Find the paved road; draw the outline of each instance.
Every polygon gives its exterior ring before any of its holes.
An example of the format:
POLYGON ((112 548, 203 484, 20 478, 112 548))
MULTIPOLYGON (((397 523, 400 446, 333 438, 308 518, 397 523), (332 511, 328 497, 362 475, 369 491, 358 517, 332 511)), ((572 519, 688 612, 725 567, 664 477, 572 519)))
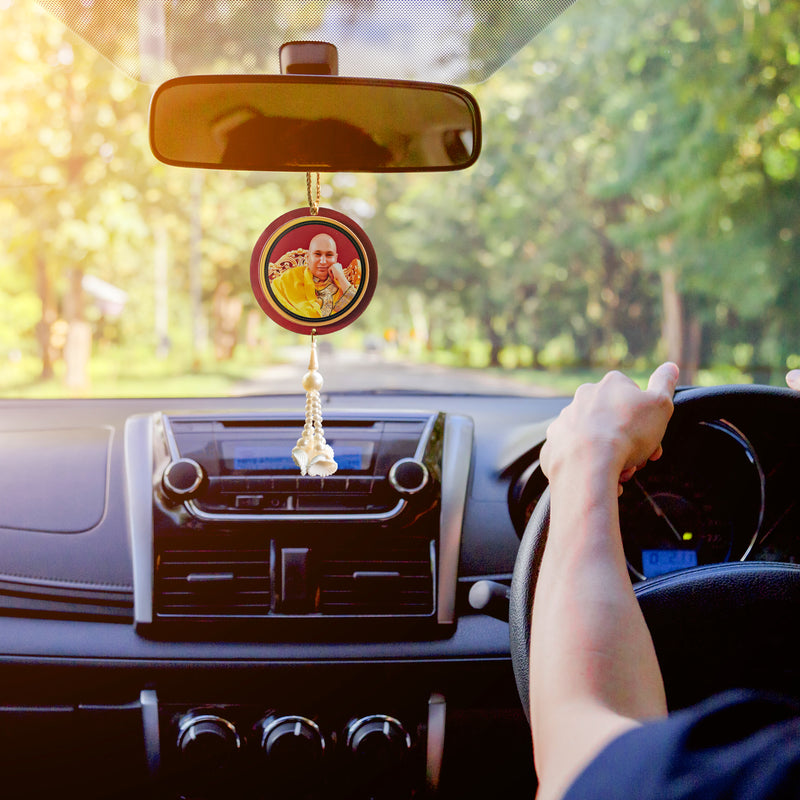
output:
MULTIPOLYGON (((324 389, 332 392, 394 389, 452 393, 517 394, 528 396, 551 396, 555 393, 545 388, 514 381, 512 374, 503 376, 478 369, 451 368, 428 364, 414 364, 389 358, 378 354, 365 355, 340 350, 320 354, 320 370, 324 379, 324 389)), ((289 359, 286 363, 267 367, 255 378, 244 382, 237 387, 236 394, 269 394, 302 392, 301 381, 307 369, 309 352, 307 348, 294 348, 285 354, 289 359)))

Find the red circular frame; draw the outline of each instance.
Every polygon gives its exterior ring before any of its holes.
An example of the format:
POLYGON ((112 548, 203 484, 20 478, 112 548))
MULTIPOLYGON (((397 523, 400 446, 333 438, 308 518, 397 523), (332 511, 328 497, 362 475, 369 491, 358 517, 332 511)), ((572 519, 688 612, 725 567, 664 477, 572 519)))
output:
POLYGON ((371 243, 363 229, 347 216, 329 208, 320 208, 317 214, 312 215, 307 207, 285 213, 270 224, 262 233, 256 243, 251 258, 250 276, 252 290, 261 309, 275 322, 290 331, 303 334, 327 334, 341 329, 355 321, 368 306, 374 292, 377 280, 377 260, 371 243), (343 310, 327 317, 313 318, 299 315, 279 303, 270 290, 267 272, 273 254, 280 255, 309 243, 311 238, 321 232, 336 233, 337 250, 343 236, 361 262, 361 280, 355 297, 343 310))

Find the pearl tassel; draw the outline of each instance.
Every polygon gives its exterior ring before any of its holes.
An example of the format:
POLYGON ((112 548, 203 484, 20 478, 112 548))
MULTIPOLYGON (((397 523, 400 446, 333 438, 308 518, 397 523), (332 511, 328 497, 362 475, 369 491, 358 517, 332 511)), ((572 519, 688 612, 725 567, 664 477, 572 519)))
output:
POLYGON ((300 469, 302 475, 324 477, 334 474, 338 468, 332 447, 326 443, 322 422, 322 408, 320 394, 323 384, 323 379, 318 369, 317 349, 315 331, 312 331, 311 342, 311 350, 308 371, 303 377, 302 386, 306 392, 305 423, 301 436, 292 452, 293 459, 300 469))

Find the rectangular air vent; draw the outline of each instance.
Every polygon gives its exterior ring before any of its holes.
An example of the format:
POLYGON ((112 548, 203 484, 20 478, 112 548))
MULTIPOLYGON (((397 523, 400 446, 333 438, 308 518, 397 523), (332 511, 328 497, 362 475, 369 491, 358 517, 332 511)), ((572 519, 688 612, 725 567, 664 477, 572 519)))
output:
POLYGON ((320 563, 320 611, 327 616, 366 616, 379 615, 402 616, 431 616, 434 612, 434 595, 435 553, 433 541, 416 539, 409 541, 398 541, 389 545, 360 543, 355 546, 325 554, 320 563))
POLYGON ((359 536, 343 534, 300 547, 280 541, 255 545, 252 540, 232 538, 223 544, 210 539, 185 544, 169 543, 157 555, 155 586, 155 608, 159 618, 227 619, 306 618, 361 617, 432 617, 435 612, 435 541, 424 537, 404 538, 394 537, 367 542, 359 536), (305 600, 281 596, 290 586, 293 593, 299 591, 305 600), (302 559, 289 562, 285 557, 290 551, 302 554, 302 559), (291 577, 283 573, 291 562, 293 571, 291 577))
POLYGON ((162 551, 158 556, 156 574, 157 613, 161 616, 218 617, 267 617, 271 604, 270 561, 268 548, 190 549, 169 548, 162 551))

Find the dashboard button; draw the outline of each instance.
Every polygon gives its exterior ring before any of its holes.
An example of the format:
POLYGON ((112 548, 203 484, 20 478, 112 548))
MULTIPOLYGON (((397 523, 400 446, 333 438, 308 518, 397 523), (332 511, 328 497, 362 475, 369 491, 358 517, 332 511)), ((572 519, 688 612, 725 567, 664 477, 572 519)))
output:
POLYGON ((250 492, 259 493, 269 492, 274 490, 274 482, 272 478, 267 476, 253 476, 246 479, 246 491, 250 492))
POLYGON ((289 508, 293 508, 295 504, 294 496, 282 493, 278 494, 270 494, 265 496, 263 507, 266 512, 273 511, 285 510, 289 508))
POLYGON ((235 507, 238 509, 243 509, 248 510, 257 509, 261 507, 263 503, 263 495, 247 494, 249 495, 237 495, 235 499, 235 507))
POLYGON ((347 491, 348 482, 349 478, 344 475, 333 475, 323 479, 323 491, 327 493, 343 493, 347 491))
POLYGON ((347 490, 350 492, 363 493, 367 494, 371 492, 372 488, 373 480, 371 477, 349 477, 347 484, 347 490))
POLYGON ((273 478, 273 491, 277 492, 294 493, 298 491, 298 477, 281 476, 273 478))
POLYGON ((298 493, 321 493, 323 490, 323 479, 318 477, 306 477, 301 478, 298 482, 298 493))

